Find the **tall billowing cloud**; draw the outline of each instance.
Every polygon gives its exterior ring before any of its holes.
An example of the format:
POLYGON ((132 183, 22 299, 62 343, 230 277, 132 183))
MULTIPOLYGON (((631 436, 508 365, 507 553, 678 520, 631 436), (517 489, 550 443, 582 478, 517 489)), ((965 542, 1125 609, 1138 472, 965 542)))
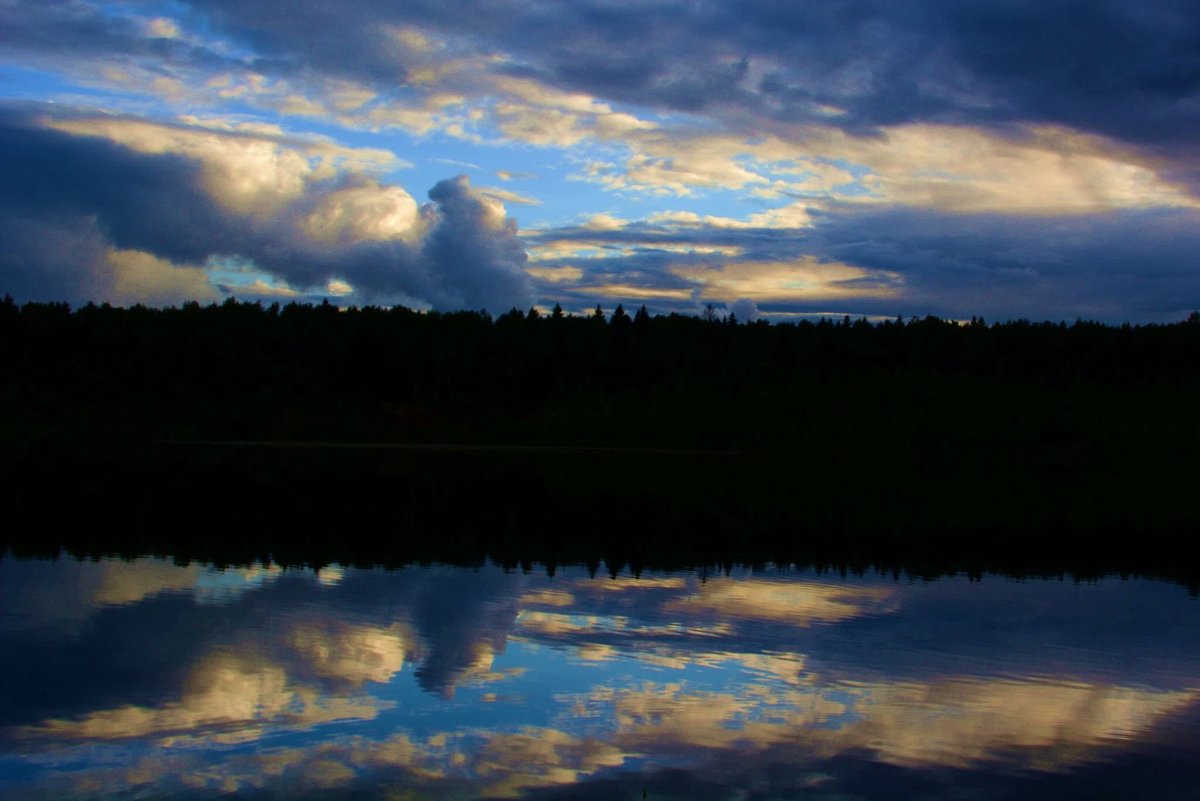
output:
POLYGON ((223 127, 196 122, 154 123, 134 118, 29 111, 11 109, 0 116, 0 169, 7 177, 0 191, 0 260, 5 290, 20 299, 170 303, 191 299, 210 300, 224 292, 293 295, 347 294, 362 302, 399 302, 440 308, 505 307, 532 303, 531 281, 522 269, 525 259, 514 224, 499 201, 473 189, 464 177, 440 182, 422 207, 401 187, 383 182, 378 174, 399 164, 391 153, 339 147, 322 140, 293 138, 265 126, 223 127), (239 270, 256 278, 254 282, 222 286, 220 277, 239 270))
POLYGON ((422 252, 427 262, 438 267, 431 274, 435 281, 434 293, 444 306, 469 308, 490 306, 502 310, 513 304, 528 305, 533 301, 531 281, 523 269, 528 258, 519 239, 515 222, 507 217, 503 205, 493 197, 473 192, 466 176, 440 181, 428 194, 435 206, 426 209, 431 231, 424 242, 422 252))

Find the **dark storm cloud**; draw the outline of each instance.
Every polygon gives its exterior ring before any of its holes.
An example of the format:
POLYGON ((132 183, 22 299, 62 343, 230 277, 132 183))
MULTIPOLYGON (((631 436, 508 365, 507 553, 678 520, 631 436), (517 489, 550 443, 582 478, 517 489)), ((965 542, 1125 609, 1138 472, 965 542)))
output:
MULTIPOLYGON (((1195 269, 1195 254, 1200 246, 1200 216, 1193 210, 1126 211, 1055 218, 943 214, 931 211, 856 211, 832 215, 815 226, 807 248, 822 258, 900 274, 906 287, 897 311, 958 317, 981 313, 992 317, 1081 318, 1111 322, 1179 319, 1200 305, 1200 274, 1195 269)), ((875 303, 875 313, 887 313, 875 303)))
POLYGON ((179 156, 146 156, 97 138, 78 137, 41 127, 20 112, 0 111, 0 167, 6 179, 0 186, 0 205, 6 218, 20 214, 48 221, 93 216, 103 221, 105 230, 119 246, 144 245, 184 260, 201 254, 190 237, 180 237, 191 225, 220 216, 212 203, 197 190, 197 165, 179 156), (161 208, 153 221, 146 219, 145 210, 161 208))
POLYGON ((304 194, 276 214, 263 217, 238 212, 219 202, 205 186, 202 160, 191 156, 139 153, 96 136, 79 136, 45 127, 34 111, 67 121, 71 116, 38 107, 0 109, 0 241, 0 289, 21 300, 99 300, 110 296, 117 279, 109 255, 112 249, 141 251, 174 263, 202 264, 211 256, 235 256, 298 287, 323 286, 329 279, 349 280, 365 301, 401 299, 442 308, 504 308, 532 303, 532 291, 514 224, 496 201, 478 195, 463 177, 440 182, 431 193, 431 201, 414 216, 412 235, 401 240, 360 237, 352 229, 332 244, 307 236, 305 226, 312 213, 332 207, 335 219, 344 211, 337 205, 349 190, 387 199, 386 188, 369 176, 351 173, 308 184, 304 194))
POLYGON ((499 50, 517 57, 507 68, 563 88, 586 91, 605 98, 675 110, 723 112, 751 126, 769 121, 828 122, 857 131, 894 123, 925 121, 983 124, 1056 123, 1170 150, 1193 141, 1200 114, 1200 16, 1191 2, 1168 0, 1148 5, 1130 0, 988 0, 966 4, 952 0, 847 0, 838 3, 528 2, 348 2, 331 6, 321 0, 275 0, 247 4, 232 0, 189 0, 195 14, 268 57, 372 80, 397 80, 404 74, 381 24, 413 24, 473 43, 483 52, 499 50))
POLYGON ((17 0, 0 5, 0 25, 6 33, 0 43, 0 52, 36 53, 41 52, 49 53, 60 48, 67 48, 76 53, 123 51, 127 52, 147 52, 153 41, 170 44, 161 39, 155 40, 147 38, 136 21, 124 16, 105 14, 97 7, 78 2, 36 2, 17 0))
POLYGON ((152 65, 189 65, 197 67, 216 68, 230 62, 230 58, 196 42, 157 35, 138 20, 79 0, 10 0, 0 5, 0 54, 16 54, 23 62, 54 68, 69 60, 97 58, 111 62, 115 60, 141 59, 152 65))
POLYGON ((197 165, 177 156, 138 154, 100 139, 76 137, 37 126, 30 115, 20 110, 0 109, 0 190, 0 280, 3 290, 19 299, 79 301, 106 296, 114 279, 104 260, 109 247, 141 249, 175 261, 195 260, 220 248, 223 239, 241 238, 234 225, 198 189, 197 165))

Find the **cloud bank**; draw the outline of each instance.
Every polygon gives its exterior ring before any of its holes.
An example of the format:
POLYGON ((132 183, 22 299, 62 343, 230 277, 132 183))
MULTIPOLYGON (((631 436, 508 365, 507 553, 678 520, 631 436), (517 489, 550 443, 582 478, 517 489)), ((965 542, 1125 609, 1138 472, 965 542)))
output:
POLYGON ((532 302, 532 289, 516 227, 499 201, 472 188, 465 177, 442 180, 430 192, 430 202, 419 206, 403 188, 383 182, 378 173, 398 162, 390 153, 339 147, 324 141, 299 139, 256 126, 228 129, 199 123, 155 123, 133 118, 65 113, 34 106, 0 112, 0 168, 7 177, 0 191, 0 263, 8 292, 25 299, 162 303, 210 299, 229 293, 254 295, 256 284, 220 285, 221 270, 269 277, 281 294, 343 294, 362 302, 399 302, 433 308, 505 308, 532 302))

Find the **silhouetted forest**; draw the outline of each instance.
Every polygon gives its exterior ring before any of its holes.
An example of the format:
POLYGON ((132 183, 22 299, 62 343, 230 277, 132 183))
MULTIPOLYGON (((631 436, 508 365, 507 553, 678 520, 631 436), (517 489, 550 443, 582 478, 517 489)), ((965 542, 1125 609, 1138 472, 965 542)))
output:
POLYGON ((1200 525, 1197 497, 1200 436, 1200 315, 1178 324, 1113 327, 1090 323, 821 320, 773 324, 618 310, 583 316, 512 311, 493 318, 485 313, 238 303, 163 309, 12 303, 0 303, 1 470, 11 521, 0 546, 137 549, 202 555, 208 550, 309 554, 303 561, 502 558, 660 564, 760 560, 931 566, 935 569, 1076 570, 1200 574, 1182 555, 1200 525), (125 522, 128 542, 89 540, 98 520, 125 522))

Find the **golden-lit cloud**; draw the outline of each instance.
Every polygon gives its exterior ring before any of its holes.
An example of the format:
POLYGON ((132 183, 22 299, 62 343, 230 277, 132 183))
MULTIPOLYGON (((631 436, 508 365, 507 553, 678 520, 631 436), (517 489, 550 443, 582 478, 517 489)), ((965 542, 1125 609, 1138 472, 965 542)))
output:
POLYGON ((491 80, 491 89, 502 98, 491 107, 497 129, 507 138, 532 145, 560 147, 571 147, 588 139, 619 140, 634 132, 654 129, 656 124, 627 113, 614 111, 611 106, 586 94, 565 92, 530 79, 499 75, 491 80))
POLYGON ((1164 717, 1197 701, 1200 694, 1190 691, 1157 691, 1130 687, 1003 680, 949 679, 931 683, 869 683, 760 690, 740 693, 691 691, 678 682, 595 694, 586 704, 612 708, 619 728, 613 742, 625 751, 670 753, 682 749, 733 749, 750 752, 803 743, 802 762, 850 753, 870 753, 879 761, 908 767, 961 766, 1002 758, 1036 770, 1058 771, 1100 756, 1105 748, 1144 733, 1164 717))
POLYGON ((618 576, 613 578, 580 581, 576 585, 579 589, 598 590, 606 592, 621 592, 629 590, 645 590, 656 591, 685 589, 688 585, 688 580, 681 576, 648 576, 644 577, 624 576, 618 576))
POLYGON ((572 653, 575 659, 587 662, 599 662, 610 661, 620 656, 622 652, 614 646, 606 644, 594 643, 588 643, 573 649, 572 653))
POLYGON ((619 230, 623 227, 628 224, 628 220, 620 218, 608 213, 590 214, 580 227, 590 231, 610 231, 619 230))
POLYGON ((154 707, 129 705, 90 712, 74 719, 54 719, 16 730, 15 735, 23 739, 88 740, 112 740, 145 737, 184 737, 188 740, 169 739, 165 742, 194 743, 197 736, 215 737, 217 742, 240 742, 261 737, 267 729, 306 727, 337 720, 373 718, 392 703, 369 697, 329 697, 310 686, 290 683, 282 666, 268 662, 217 652, 194 665, 179 699, 154 707))
POLYGON ((96 574, 96 581, 89 602, 94 605, 124 605, 136 603, 164 592, 187 592, 198 600, 226 600, 240 592, 253 588, 282 575, 282 569, 275 565, 257 565, 219 569, 198 564, 178 565, 169 560, 151 559, 139 559, 131 562, 108 560, 90 565, 88 569, 96 574))
POLYGON ((546 267, 530 266, 525 268, 526 272, 534 277, 554 284, 563 283, 574 283, 579 281, 584 274, 582 269, 573 266, 557 267, 546 267))
POLYGON ((265 789, 308 788, 331 790, 348 788, 366 772, 402 771, 403 776, 420 780, 438 780, 446 777, 445 765, 463 757, 456 740, 441 732, 420 740, 404 732, 399 732, 382 739, 372 739, 356 736, 300 746, 273 747, 251 752, 227 752, 215 764, 198 759, 194 751, 184 748, 161 749, 121 767, 97 767, 87 771, 74 771, 62 788, 64 793, 73 797, 114 795, 132 788, 171 788, 179 785, 191 792, 216 792, 229 795, 265 789))
POLYGON ((701 584, 689 595, 671 600, 664 605, 663 611, 690 616, 700 613, 715 613, 726 620, 763 620, 799 626, 839 622, 869 614, 877 614, 895 611, 898 604, 897 596, 891 588, 790 581, 774 581, 759 579, 728 579, 716 578, 701 584))
POLYGON ((678 638, 693 636, 711 637, 732 632, 731 626, 723 622, 696 623, 690 619, 643 622, 621 615, 601 615, 577 613, 521 610, 517 617, 517 634, 556 637, 580 636, 581 642, 590 637, 616 635, 627 637, 678 638))
POLYGON ((499 187, 480 186, 476 188, 479 193, 496 199, 503 202, 519 205, 541 205, 542 201, 536 198, 499 187))
POLYGON ((182 34, 179 26, 174 20, 164 17, 157 17, 144 21, 144 27, 145 33, 152 38, 169 39, 173 39, 177 38, 182 34))
POLYGON ((505 170, 498 170, 494 172, 498 179, 506 182, 516 180, 530 180, 538 177, 536 174, 528 172, 505 170))
POLYGON ((622 162, 590 161, 577 176, 581 180, 598 184, 611 191, 626 191, 658 196, 673 195, 683 197, 697 195, 697 190, 738 189, 749 184, 766 183, 768 179, 740 165, 737 161, 712 153, 664 150, 663 155, 652 155, 637 151, 622 162))
POLYGON ((670 228, 696 228, 739 229, 754 227, 751 221, 713 215, 701 215, 694 212, 677 210, 670 210, 653 213, 646 218, 646 222, 653 225, 660 225, 670 228))
POLYGON ((619 299, 652 300, 657 299, 686 300, 693 296, 692 290, 684 288, 662 288, 651 286, 643 286, 621 283, 609 283, 581 287, 576 291, 580 294, 608 298, 619 299))
POLYGON ((554 728, 540 727, 527 727, 515 733, 491 732, 471 766, 475 778, 480 782, 482 794, 490 797, 517 798, 527 789, 575 783, 581 778, 602 768, 619 766, 626 760, 626 754, 612 744, 595 739, 577 737, 554 728))
POLYGON ((498 681, 502 681, 514 675, 519 675, 519 672, 494 671, 493 668, 498 651, 497 646, 491 642, 477 639, 470 642, 456 656, 458 660, 453 672, 452 680, 445 683, 440 689, 444 697, 453 697, 458 687, 471 685, 488 684, 498 681))
POLYGON ((280 279, 256 277, 249 281, 243 280, 235 284, 224 285, 232 296, 248 296, 260 298, 294 299, 300 296, 301 292, 293 288, 280 279))
POLYGON ((575 597, 569 592, 564 590, 543 588, 535 591, 527 592, 518 598, 518 607, 523 608, 530 606, 541 606, 562 607, 573 606, 576 602, 575 597))
POLYGON ((385 186, 370 182, 337 190, 324 195, 317 206, 303 218, 300 225, 309 237, 324 244, 340 245, 365 241, 414 240, 420 235, 418 207, 413 198, 399 186, 385 186))
MULTIPOLYGON (((773 764, 790 764, 794 770, 816 769, 827 760, 849 755, 909 768, 964 767, 996 761, 1036 771, 1063 771, 1105 756, 1106 750, 1147 732, 1166 717, 1198 701, 1199 693, 1092 684, 951 678, 932 682, 752 683, 733 690, 696 690, 683 681, 623 687, 598 686, 583 694, 555 696, 569 711, 570 720, 613 721, 603 737, 576 735, 555 726, 524 726, 514 731, 462 730, 429 733, 421 739, 401 730, 383 739, 354 736, 303 746, 231 754, 216 767, 185 769, 187 749, 170 749, 117 770, 102 768, 72 776, 75 789, 140 784, 180 779, 195 789, 219 787, 228 793, 296 781, 329 789, 348 788, 365 776, 392 776, 394 781, 424 783, 435 794, 446 788, 436 783, 453 779, 488 797, 517 797, 533 788, 580 783, 602 770, 619 767, 633 756, 651 762, 687 758, 702 779, 710 756, 735 753, 751 771, 759 754, 770 752, 773 764)), ((266 699, 265 713, 276 713, 280 682, 267 677, 257 689, 233 691, 224 706, 224 720, 244 718, 251 703, 266 699)), ((87 722, 87 737, 114 737, 113 727, 132 724, 142 730, 162 732, 164 722, 132 718, 87 722)), ((196 745, 196 741, 166 736, 163 744, 196 745)), ((233 736, 206 742, 239 742, 233 736)), ((743 655, 748 668, 758 655, 743 655)), ((785 659, 786 673, 797 664, 785 659)))
POLYGON ((329 295, 336 297, 344 297, 350 295, 354 292, 354 287, 346 281, 334 278, 327 281, 324 288, 329 295))
POLYGON ((818 206, 811 202, 797 202, 780 207, 752 214, 746 220, 747 227, 756 228, 786 229, 807 228, 813 224, 812 210, 818 206))
POLYGON ((340 112, 338 116, 339 121, 351 128, 364 128, 374 130, 399 129, 416 136, 424 136, 441 131, 469 140, 479 138, 468 131, 473 122, 472 112, 463 108, 468 98, 462 95, 450 92, 431 91, 415 97, 376 103, 360 110, 340 112))
POLYGON ((309 669, 319 676, 343 680, 359 685, 367 681, 385 683, 403 668, 407 654, 420 650, 416 635, 406 624, 396 623, 388 627, 338 624, 323 626, 302 623, 290 632, 289 644, 309 669))
POLYGON ((90 599, 91 603, 99 605, 123 605, 135 603, 163 592, 192 590, 204 569, 200 564, 180 566, 166 560, 154 560, 144 559, 130 562, 112 560, 91 566, 99 575, 90 599))
POLYGON ((1133 687, 1007 680, 949 680, 939 682, 869 686, 864 697, 862 722, 846 728, 846 738, 832 738, 841 748, 870 747, 882 761, 903 765, 965 765, 1020 750, 1020 759, 1033 769, 1058 770, 1091 758, 1097 750, 1145 732, 1159 719, 1196 701, 1200 694, 1193 691, 1158 691, 1133 687))
MULTIPOLYGON (((1200 201, 1161 175, 1161 165, 1144 154, 1102 138, 1062 128, 1042 126, 1001 133, 970 126, 913 124, 884 127, 880 135, 856 136, 831 126, 809 125, 759 137, 685 129, 631 130, 622 140, 631 152, 624 161, 590 159, 577 176, 612 190, 630 190, 656 195, 691 196, 699 190, 745 190, 762 199, 804 196, 810 204, 827 198, 849 203, 882 203, 963 213, 989 212, 1032 215, 1079 214, 1153 207, 1196 207, 1200 201)), ((725 225, 788 227, 809 222, 800 215, 800 206, 785 215, 759 212, 742 221, 731 219, 725 225)))
POLYGON ((837 262, 824 262, 810 256, 803 256, 791 261, 749 261, 733 262, 715 267, 680 265, 671 268, 671 273, 699 284, 701 298, 722 301, 745 299, 760 301, 810 300, 873 297, 881 298, 897 296, 900 276, 893 273, 869 270, 837 262))
POLYGON ((819 737, 834 720, 846 715, 847 707, 844 701, 813 692, 785 692, 769 697, 731 692, 691 691, 681 682, 647 683, 639 687, 616 690, 609 699, 602 694, 592 696, 587 703, 611 709, 617 729, 612 741, 624 751, 654 755, 691 752, 694 758, 702 758, 697 750, 736 750, 752 753, 781 742, 808 742, 815 732, 819 737), (756 719, 765 714, 775 722, 756 719))
POLYGON ((105 257, 106 265, 111 272, 111 284, 106 296, 95 298, 119 305, 132 305, 138 303, 154 306, 170 305, 182 298, 199 301, 214 301, 220 297, 220 293, 210 280, 208 273, 201 267, 179 265, 144 251, 109 248, 105 257))
POLYGON ((130 118, 97 116, 72 118, 47 118, 43 122, 44 127, 80 136, 100 137, 147 155, 175 154, 194 159, 200 164, 203 184, 210 195, 235 213, 252 216, 273 215, 302 196, 310 182, 332 178, 344 171, 369 172, 395 168, 403 164, 389 151, 366 148, 351 148, 315 139, 305 141, 285 137, 279 129, 269 125, 235 123, 220 119, 191 119, 177 125, 130 118))
POLYGON ((565 635, 577 633, 586 633, 596 630, 600 619, 594 616, 586 616, 567 613, 559 613, 523 610, 518 613, 517 622, 518 631, 543 635, 565 635))
POLYGON ((1163 179, 1153 161, 1135 151, 1098 137, 1054 127, 1033 127, 1008 135, 971 127, 915 124, 887 128, 877 137, 856 137, 834 129, 813 130, 806 144, 815 154, 864 166, 870 174, 862 181, 875 201, 954 212, 989 212, 1038 215, 1081 214, 1134 208, 1196 206, 1198 202, 1179 187, 1163 179))

